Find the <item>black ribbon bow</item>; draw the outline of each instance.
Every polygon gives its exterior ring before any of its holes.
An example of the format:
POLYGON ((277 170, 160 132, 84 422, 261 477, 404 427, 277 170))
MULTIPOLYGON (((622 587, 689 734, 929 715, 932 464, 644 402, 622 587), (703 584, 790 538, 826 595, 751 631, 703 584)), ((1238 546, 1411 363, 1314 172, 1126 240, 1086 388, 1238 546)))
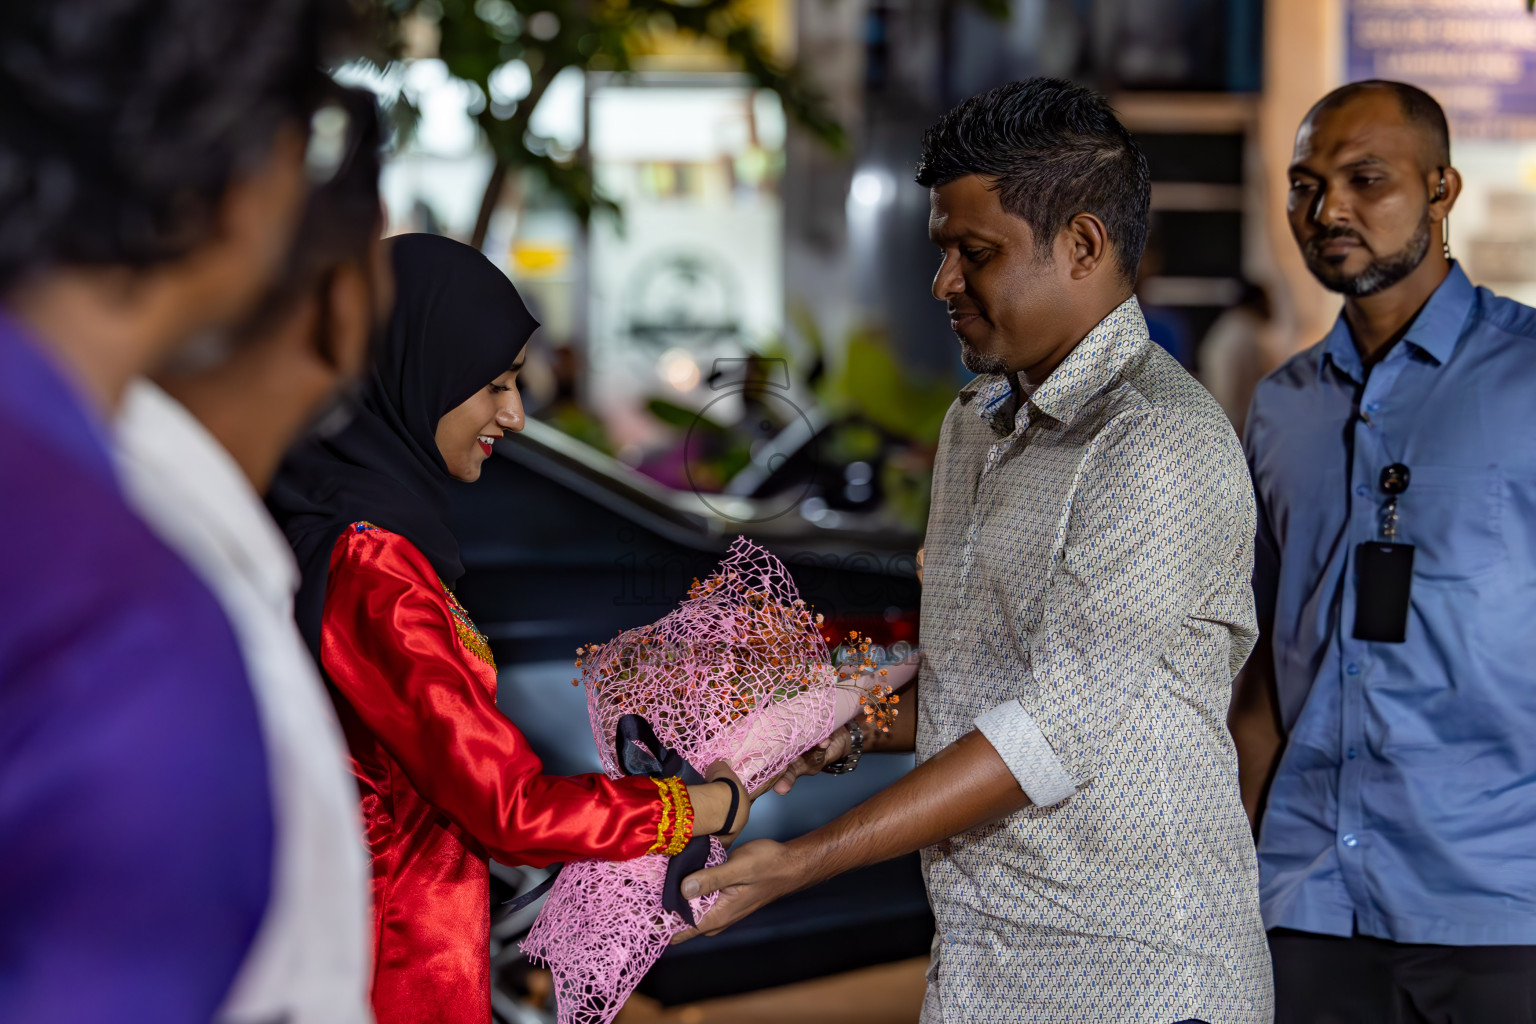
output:
MULTIPOLYGON (((618 763, 628 776, 646 775, 655 778, 678 777, 686 784, 699 784, 704 780, 681 755, 662 744, 648 720, 637 714, 627 714, 618 719, 616 735, 616 751, 618 763)), ((678 854, 669 859, 662 899, 664 909, 677 913, 690 927, 696 924, 690 903, 681 894, 681 884, 685 877, 705 867, 710 847, 708 837, 695 835, 678 854)))

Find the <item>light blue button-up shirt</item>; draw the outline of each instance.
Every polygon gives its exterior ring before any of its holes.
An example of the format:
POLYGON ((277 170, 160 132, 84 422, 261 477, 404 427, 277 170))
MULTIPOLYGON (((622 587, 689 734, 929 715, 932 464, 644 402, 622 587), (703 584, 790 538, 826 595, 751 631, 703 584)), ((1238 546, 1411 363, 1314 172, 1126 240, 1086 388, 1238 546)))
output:
POLYGON ((1261 624, 1271 630, 1285 747, 1268 799, 1259 844, 1262 907, 1266 925, 1334 935, 1364 934, 1403 942, 1454 944, 1536 944, 1536 311, 1472 285, 1455 265, 1399 344, 1367 372, 1342 315, 1324 342, 1295 357, 1258 385, 1245 437, 1260 510, 1254 586, 1261 624), (1410 467, 1411 485, 1399 500, 1398 541, 1416 546, 1406 643, 1372 643, 1352 638, 1357 604, 1352 562, 1356 545, 1380 538, 1383 501, 1378 476, 1392 462, 1410 467))

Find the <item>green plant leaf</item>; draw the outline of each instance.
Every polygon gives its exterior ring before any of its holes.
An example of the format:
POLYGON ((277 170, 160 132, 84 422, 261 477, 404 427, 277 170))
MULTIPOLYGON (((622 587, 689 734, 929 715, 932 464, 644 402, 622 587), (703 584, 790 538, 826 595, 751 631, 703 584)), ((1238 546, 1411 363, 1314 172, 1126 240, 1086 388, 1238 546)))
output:
POLYGON ((885 334, 866 330, 856 332, 848 339, 843 369, 830 384, 828 398, 841 409, 857 413, 894 436, 926 444, 935 442, 945 415, 954 398, 953 381, 941 378, 914 379, 896 359, 885 334))
POLYGON ((652 398, 647 403, 647 410, 657 419, 670 426, 685 430, 692 429, 696 426, 708 434, 723 436, 728 432, 722 425, 698 412, 681 406, 662 398, 652 398))

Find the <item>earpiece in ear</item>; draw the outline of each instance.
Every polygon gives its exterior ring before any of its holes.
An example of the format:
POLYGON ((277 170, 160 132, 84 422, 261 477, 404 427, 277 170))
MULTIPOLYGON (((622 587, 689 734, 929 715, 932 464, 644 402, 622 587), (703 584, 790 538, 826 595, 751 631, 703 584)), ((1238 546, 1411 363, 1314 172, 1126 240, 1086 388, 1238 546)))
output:
MULTIPOLYGON (((1448 260, 1453 259, 1449 243, 1449 210, 1442 220, 1442 244, 1444 256, 1448 260)), ((1447 199, 1447 185, 1445 175, 1445 168, 1439 168, 1439 181, 1434 195, 1431 202, 1438 202, 1447 199)))

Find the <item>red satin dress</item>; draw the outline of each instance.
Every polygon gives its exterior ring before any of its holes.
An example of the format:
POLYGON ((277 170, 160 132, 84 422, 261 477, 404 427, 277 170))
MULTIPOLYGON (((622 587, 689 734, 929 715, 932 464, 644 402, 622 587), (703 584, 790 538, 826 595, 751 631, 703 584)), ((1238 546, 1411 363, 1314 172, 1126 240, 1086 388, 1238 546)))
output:
POLYGON ((546 776, 525 738, 495 706, 496 674, 488 644, 424 557, 406 538, 361 522, 345 530, 333 548, 323 614, 322 658, 350 747, 372 859, 375 930, 373 1004, 379 1024, 487 1024, 491 1020, 489 986, 489 899, 487 858, 539 866, 576 857, 623 859, 681 847, 691 830, 691 809, 681 808, 675 779, 546 776))

